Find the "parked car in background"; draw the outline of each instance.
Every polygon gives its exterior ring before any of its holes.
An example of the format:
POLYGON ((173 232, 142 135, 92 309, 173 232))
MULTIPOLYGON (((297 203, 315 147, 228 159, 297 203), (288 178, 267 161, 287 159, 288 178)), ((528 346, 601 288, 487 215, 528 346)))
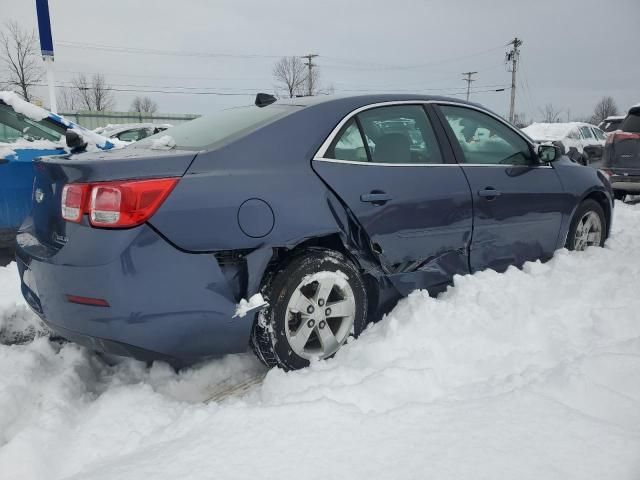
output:
POLYGON ((109 149, 115 146, 113 142, 44 109, 24 101, 13 92, 0 92, 0 248, 13 247, 16 231, 29 212, 32 204, 34 169, 32 163, 35 158, 48 155, 60 155, 70 152, 65 140, 66 131, 71 130, 83 137, 89 149, 109 149))
POLYGON ((173 126, 170 124, 138 123, 132 124, 110 124, 105 127, 99 127, 93 131, 97 133, 109 138, 116 138, 122 141, 130 142, 134 142, 163 131, 173 126))
POLYGON ((613 202, 609 184, 598 170, 571 163, 554 145, 535 145, 523 133, 489 110, 457 99, 414 95, 372 95, 353 97, 315 97, 276 101, 261 95, 254 106, 234 108, 188 122, 115 151, 77 155, 71 159, 45 158, 38 161, 35 188, 42 196, 18 236, 17 258, 25 300, 57 334, 89 347, 148 360, 163 359, 180 366, 208 357, 246 350, 249 343, 265 365, 293 369, 307 366, 310 360, 330 357, 352 336, 356 336, 413 289, 444 290, 454 276, 489 268, 499 271, 539 259, 549 259, 558 248, 583 249, 603 245, 609 231, 613 202))
POLYGON ((640 104, 631 108, 617 130, 611 133, 607 139, 604 151, 602 166, 603 172, 608 176, 614 191, 615 198, 623 200, 628 195, 640 195, 640 104))
POLYGON ((574 161, 583 165, 601 161, 602 153, 605 144, 606 136, 602 130, 595 126, 586 123, 576 122, 571 122, 567 123, 534 123, 522 129, 526 134, 538 143, 551 142, 561 148, 562 152, 574 161))
POLYGON ((598 125, 598 129, 599 128, 606 133, 612 132, 618 130, 622 122, 625 118, 624 114, 623 116, 609 116, 598 125))

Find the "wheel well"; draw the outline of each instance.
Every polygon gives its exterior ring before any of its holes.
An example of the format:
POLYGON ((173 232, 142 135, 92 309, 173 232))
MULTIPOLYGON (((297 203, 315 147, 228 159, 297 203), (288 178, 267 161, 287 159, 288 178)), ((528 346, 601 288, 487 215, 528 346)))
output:
POLYGON ((360 271, 367 287, 370 313, 377 306, 379 285, 376 276, 366 271, 359 259, 346 247, 340 234, 336 233, 324 236, 311 238, 304 241, 291 248, 282 247, 275 249, 273 258, 266 270, 265 275, 272 274, 276 272, 287 262, 294 257, 302 254, 305 250, 312 249, 326 249, 335 251, 340 253, 353 262, 360 271))
POLYGON ((601 206, 605 214, 605 218, 607 229, 607 236, 608 236, 611 223, 611 217, 612 213, 610 204, 606 195, 602 192, 596 191, 597 192, 592 192, 585 197, 583 201, 587 199, 591 199, 597 201, 601 206))

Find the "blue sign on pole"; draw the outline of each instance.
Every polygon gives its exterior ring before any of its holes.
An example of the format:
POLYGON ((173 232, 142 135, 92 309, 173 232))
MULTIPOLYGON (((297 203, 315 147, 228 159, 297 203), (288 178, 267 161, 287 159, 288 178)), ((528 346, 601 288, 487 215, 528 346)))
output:
POLYGON ((43 57, 53 57, 54 55, 52 36, 49 12, 48 0, 36 0, 36 5, 41 52, 43 57))

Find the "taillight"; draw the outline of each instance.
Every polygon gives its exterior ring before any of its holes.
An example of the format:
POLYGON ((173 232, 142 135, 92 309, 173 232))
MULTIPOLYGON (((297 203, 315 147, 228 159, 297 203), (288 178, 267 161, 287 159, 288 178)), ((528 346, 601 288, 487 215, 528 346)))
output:
POLYGON ((79 222, 84 212, 88 214, 91 225, 100 227, 115 228, 124 228, 136 226, 143 223, 154 214, 178 182, 177 178, 106 182, 91 184, 70 184, 64 187, 62 205, 63 217, 68 220, 79 222), (69 211, 69 216, 64 213, 73 207, 68 203, 72 197, 74 201, 73 205, 78 205, 79 212, 75 210, 69 211), (73 197, 65 196, 65 190, 72 193, 73 197), (84 188, 78 201, 77 192, 84 188), (75 214, 72 219, 70 214, 75 214))
POLYGON ((89 188, 89 184, 69 184, 64 186, 62 193, 62 216, 65 220, 78 223, 81 221, 84 212, 85 200, 87 192, 89 188))
POLYGON ((636 133, 620 131, 615 131, 607 137, 606 143, 608 144, 613 143, 624 140, 640 140, 640 133, 636 133))

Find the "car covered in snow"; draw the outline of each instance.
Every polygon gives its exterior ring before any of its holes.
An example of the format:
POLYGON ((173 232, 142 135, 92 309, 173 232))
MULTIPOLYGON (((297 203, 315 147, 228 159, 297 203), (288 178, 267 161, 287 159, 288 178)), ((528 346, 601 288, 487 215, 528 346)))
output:
POLYGON ((161 132, 173 126, 170 124, 138 123, 131 124, 110 124, 105 127, 101 127, 94 129, 94 132, 109 138, 115 138, 122 141, 129 142, 135 142, 147 137, 161 132))
POLYGON ((612 185, 616 199, 624 200, 627 195, 640 195, 640 104, 631 108, 617 130, 609 134, 605 147, 602 165, 603 172, 607 175, 612 185))
POLYGON ((185 123, 116 151, 80 154, 69 160, 52 157, 37 160, 34 193, 39 199, 18 235, 17 259, 23 295, 33 310, 59 335, 94 349, 150 360, 162 359, 180 366, 208 357, 243 351, 250 345, 264 364, 293 370, 334 355, 350 337, 357 337, 370 321, 377 320, 403 296, 419 288, 434 294, 444 290, 454 277, 486 269, 499 271, 531 261, 550 259, 557 249, 602 246, 610 230, 613 202, 609 183, 600 171, 573 163, 553 145, 535 145, 524 133, 482 106, 450 98, 415 95, 381 95, 299 98, 280 102, 262 93, 254 106, 232 108, 185 123))
POLYGON ((47 155, 61 155, 69 152, 65 137, 68 131, 74 131, 79 150, 86 149, 88 142, 93 147, 104 149, 112 148, 114 144, 102 136, 97 135, 57 115, 21 99, 13 92, 2 91, 0 95, 0 248, 13 246, 16 231, 30 210, 32 202, 32 193, 34 173, 32 163, 35 158, 47 155))
POLYGON ((522 130, 537 143, 551 142, 559 147, 563 153, 573 160, 584 165, 600 161, 606 137, 603 131, 597 127, 586 123, 576 122, 570 122, 566 123, 533 123, 522 130))

